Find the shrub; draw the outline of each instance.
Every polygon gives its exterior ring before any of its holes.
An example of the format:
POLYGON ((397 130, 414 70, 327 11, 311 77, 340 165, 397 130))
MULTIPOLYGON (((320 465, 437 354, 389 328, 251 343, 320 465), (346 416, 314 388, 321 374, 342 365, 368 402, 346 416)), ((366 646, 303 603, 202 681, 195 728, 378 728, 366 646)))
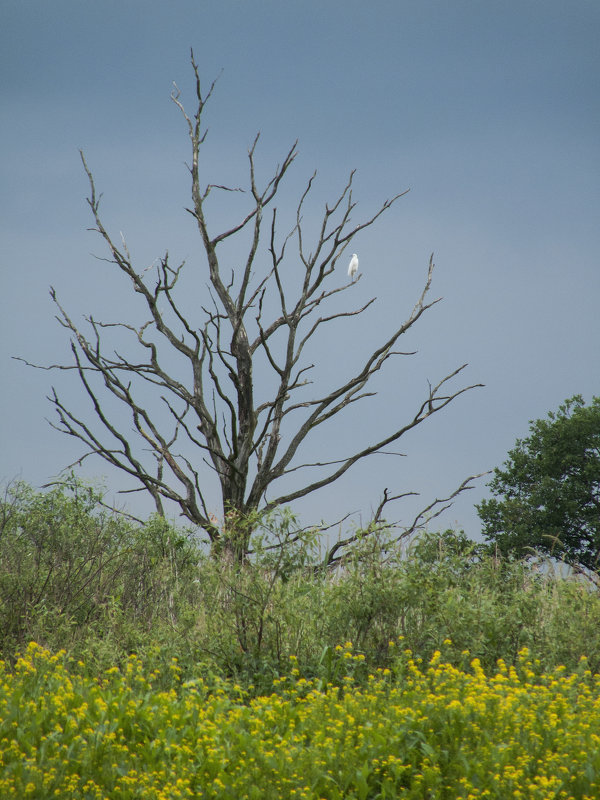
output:
POLYGON ((82 660, 93 675, 114 665, 123 666, 134 652, 152 669, 165 676, 175 656, 184 677, 196 674, 200 663, 214 673, 243 684, 257 694, 269 690, 274 677, 289 672, 292 655, 306 678, 327 681, 333 676, 332 657, 336 647, 350 640, 370 670, 390 667, 389 641, 401 636, 412 651, 427 662, 448 638, 458 664, 465 649, 487 669, 493 669, 499 658, 514 665, 523 646, 549 670, 561 665, 574 670, 583 654, 588 657, 591 670, 600 670, 599 590, 579 576, 564 577, 547 566, 496 558, 458 532, 423 533, 405 547, 392 546, 384 534, 359 541, 352 557, 334 572, 320 571, 314 534, 301 530, 291 513, 279 510, 261 520, 263 535, 250 559, 242 564, 214 559, 202 550, 190 531, 180 530, 158 516, 141 525, 105 509, 100 494, 76 481, 41 494, 22 484, 13 484, 0 507, 0 617, 5 621, 0 631, 0 653, 8 661, 32 639, 55 651, 65 649, 72 660, 82 660))
POLYGON ((0 651, 6 658, 32 638, 54 649, 66 648, 76 653, 89 647, 109 651, 111 658, 140 644, 142 635, 167 619, 174 625, 182 586, 187 584, 197 559, 197 551, 186 536, 160 518, 153 518, 143 526, 134 524, 124 516, 107 510, 103 505, 100 493, 75 479, 42 494, 21 482, 9 486, 0 507, 0 613, 5 621, 0 632, 0 651))

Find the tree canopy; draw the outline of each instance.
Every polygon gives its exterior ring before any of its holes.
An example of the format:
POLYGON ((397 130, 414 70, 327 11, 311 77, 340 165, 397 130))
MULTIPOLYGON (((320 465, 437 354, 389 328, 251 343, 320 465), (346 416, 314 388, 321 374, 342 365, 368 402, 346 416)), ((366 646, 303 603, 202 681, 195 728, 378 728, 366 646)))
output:
POLYGON ((517 441, 502 469, 496 468, 489 486, 496 498, 485 500, 476 507, 484 524, 483 535, 504 553, 521 557, 536 551, 561 559, 572 565, 597 570, 600 558, 600 397, 594 397, 587 407, 579 394, 564 401, 557 412, 550 412, 547 418, 530 422, 530 436, 517 441))

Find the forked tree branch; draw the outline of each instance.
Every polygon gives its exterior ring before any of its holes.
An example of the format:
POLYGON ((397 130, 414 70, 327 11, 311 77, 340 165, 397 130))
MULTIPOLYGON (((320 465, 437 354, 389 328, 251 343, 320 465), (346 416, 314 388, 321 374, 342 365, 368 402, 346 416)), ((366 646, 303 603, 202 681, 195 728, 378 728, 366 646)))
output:
MULTIPOLYGON (((176 85, 171 96, 184 119, 190 140, 191 213, 200 238, 208 282, 204 290, 198 289, 189 313, 189 289, 179 286, 185 262, 172 266, 168 252, 148 266, 135 268, 123 234, 117 241, 103 225, 94 178, 82 151, 81 160, 89 181, 88 203, 96 230, 109 252, 106 261, 126 276, 138 302, 127 321, 110 322, 87 316, 87 336, 51 292, 59 323, 70 333, 73 362, 45 367, 75 372, 93 411, 92 421, 68 408, 53 388, 50 398, 59 419, 54 426, 87 445, 81 460, 95 454, 136 480, 153 498, 160 514, 165 500, 176 504, 187 519, 204 529, 212 543, 219 543, 225 535, 210 510, 216 480, 224 518, 230 512, 246 516, 292 502, 336 481, 358 462, 384 449, 479 383, 448 390, 447 385, 466 368, 465 363, 430 387, 407 421, 394 421, 388 434, 342 458, 332 455, 307 464, 297 463, 299 449, 322 425, 355 403, 374 396, 371 380, 393 357, 415 354, 398 348, 398 341, 442 298, 428 299, 435 265, 431 257, 420 296, 405 320, 391 328, 377 347, 336 386, 310 391, 312 364, 304 358, 306 350, 331 324, 350 324, 374 304, 375 297, 354 307, 334 305, 356 282, 339 282, 337 265, 356 235, 377 222, 406 192, 391 197, 362 222, 354 223, 353 171, 334 202, 325 206, 315 236, 306 233, 302 214, 310 198, 316 174, 309 179, 297 203, 294 226, 280 239, 275 199, 298 150, 295 142, 266 182, 259 182, 257 166, 258 134, 249 149, 247 190, 205 180, 200 155, 207 136, 202 117, 216 83, 204 93, 192 52, 196 97, 196 112, 188 115, 176 85), (236 222, 224 231, 212 232, 206 214, 213 190, 235 192, 244 208, 236 222), (291 490, 277 491, 280 478, 310 467, 322 473, 291 490), (233 237, 246 246, 245 256, 232 266, 224 246, 233 237), (115 411, 114 402, 126 411, 125 420, 115 411), (143 322, 132 322, 141 311, 143 322), (118 349, 110 345, 117 336, 118 349)), ((236 557, 245 558, 250 549, 251 530, 235 543, 236 557)), ((356 540, 351 536, 330 550, 331 564, 356 540)), ((385 504, 412 492, 389 496, 387 490, 373 520, 379 525, 385 504)), ((437 500, 424 513, 447 502, 437 500)), ((470 477, 455 494, 469 487, 470 477)))

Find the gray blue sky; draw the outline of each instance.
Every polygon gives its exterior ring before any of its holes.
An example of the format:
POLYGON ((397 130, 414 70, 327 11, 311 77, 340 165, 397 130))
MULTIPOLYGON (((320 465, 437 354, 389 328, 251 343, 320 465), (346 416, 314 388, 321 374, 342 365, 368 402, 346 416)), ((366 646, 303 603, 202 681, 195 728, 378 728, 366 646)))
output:
MULTIPOLYGON (((395 361, 377 383, 380 395, 319 436, 311 455, 333 457, 409 415, 428 385, 466 361, 465 382, 485 384, 409 434, 398 446, 407 458, 376 456, 297 507, 305 523, 352 512, 365 521, 386 486, 392 491, 420 491, 422 504, 453 490, 467 475, 496 467, 529 424, 577 392, 588 400, 600 393, 600 187, 600 5, 592 0, 403 1, 203 2, 104 2, 4 0, 0 14, 0 262, 2 271, 1 362, 3 375, 0 476, 43 484, 82 452, 78 443, 52 430, 44 419, 53 413, 45 397, 53 383, 81 409, 84 401, 62 374, 34 371, 11 359, 15 354, 44 364, 69 359, 68 338, 55 321, 47 289, 52 284, 73 317, 91 313, 107 321, 127 318, 131 303, 122 281, 90 253, 103 254, 101 243, 88 230, 87 187, 77 150, 82 147, 102 192, 104 220, 116 236, 122 229, 141 269, 166 250, 201 269, 201 251, 188 213, 188 144, 183 120, 168 96, 175 80, 190 110, 194 101, 188 50, 193 47, 205 82, 222 73, 207 113, 210 182, 243 184, 247 149, 260 129, 259 165, 265 177, 298 137, 300 153, 278 206, 288 213, 315 167, 319 175, 309 216, 338 195, 351 169, 355 169, 356 220, 369 216, 389 195, 411 188, 392 211, 354 241, 364 275, 355 290, 356 303, 377 295, 376 310, 355 328, 324 342, 318 365, 322 381, 372 346, 412 308, 433 250, 437 267, 432 293, 445 299, 420 321, 405 344, 420 351, 411 361, 395 361)), ((483 481, 435 525, 458 525, 474 536, 480 527, 472 505, 487 494, 483 481)), ((84 475, 103 477, 111 492, 123 483, 101 460, 88 462, 84 475)), ((418 501, 408 500, 394 515, 408 521, 418 501)), ((215 210, 218 225, 227 209, 215 210)))

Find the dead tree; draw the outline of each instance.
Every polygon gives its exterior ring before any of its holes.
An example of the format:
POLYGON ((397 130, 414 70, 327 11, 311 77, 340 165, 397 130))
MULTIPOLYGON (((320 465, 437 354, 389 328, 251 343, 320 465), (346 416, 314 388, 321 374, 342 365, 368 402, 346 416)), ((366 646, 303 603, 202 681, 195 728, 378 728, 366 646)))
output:
POLYGON ((94 453, 135 479, 151 494, 160 514, 165 500, 175 503, 184 517, 205 531, 214 549, 225 548, 239 561, 249 553, 252 526, 235 524, 261 511, 290 503, 336 481, 358 462, 382 450, 474 386, 450 390, 446 386, 467 364, 462 365, 433 385, 406 421, 396 422, 386 436, 340 459, 298 465, 298 449, 321 425, 357 402, 375 395, 368 382, 396 354, 398 340, 440 299, 428 300, 434 265, 431 258, 422 292, 411 312, 340 385, 306 396, 312 365, 302 360, 307 344, 331 322, 361 315, 376 298, 353 310, 336 311, 329 301, 355 285, 334 276, 337 262, 355 236, 378 220, 406 191, 386 200, 375 214, 359 224, 351 225, 353 171, 334 205, 326 205, 316 240, 309 248, 302 215, 316 175, 312 176, 298 201, 293 228, 280 239, 274 199, 297 153, 295 142, 264 188, 259 186, 254 172, 258 135, 249 150, 248 210, 236 225, 216 235, 209 230, 205 211, 212 192, 233 190, 211 183, 203 186, 199 157, 206 136, 202 116, 215 84, 203 95, 197 66, 192 55, 197 101, 195 115, 188 116, 176 85, 171 97, 186 121, 191 145, 191 213, 201 239, 208 271, 208 286, 196 319, 184 314, 176 292, 183 265, 172 266, 167 252, 155 268, 135 269, 123 236, 118 242, 103 226, 94 179, 81 152, 91 191, 88 201, 97 231, 109 249, 109 261, 126 275, 134 292, 141 297, 148 319, 142 324, 104 323, 87 316, 88 331, 85 335, 50 290, 62 325, 70 332, 73 362, 45 368, 76 370, 94 411, 91 422, 67 407, 53 387, 50 399, 59 417, 53 426, 85 443, 87 450, 80 460, 94 453), (222 262, 223 243, 241 233, 250 242, 243 265, 234 271, 222 262), (203 464, 215 472, 225 524, 219 523, 210 509, 203 464), (137 347, 136 358, 105 348, 107 328, 116 328, 137 347), (298 482, 297 489, 278 491, 277 482, 292 471, 320 467, 319 478, 298 482), (269 369, 274 390, 268 399, 257 400, 256 365, 269 369), (132 428, 123 430, 102 399, 110 395, 124 405, 132 428), (299 288, 292 294, 288 285, 291 260, 299 288), (147 400, 153 390, 165 409, 160 414, 147 400), (176 357, 186 365, 187 377, 170 367, 176 357), (264 264, 266 254, 267 268, 255 276, 256 263, 264 264))

